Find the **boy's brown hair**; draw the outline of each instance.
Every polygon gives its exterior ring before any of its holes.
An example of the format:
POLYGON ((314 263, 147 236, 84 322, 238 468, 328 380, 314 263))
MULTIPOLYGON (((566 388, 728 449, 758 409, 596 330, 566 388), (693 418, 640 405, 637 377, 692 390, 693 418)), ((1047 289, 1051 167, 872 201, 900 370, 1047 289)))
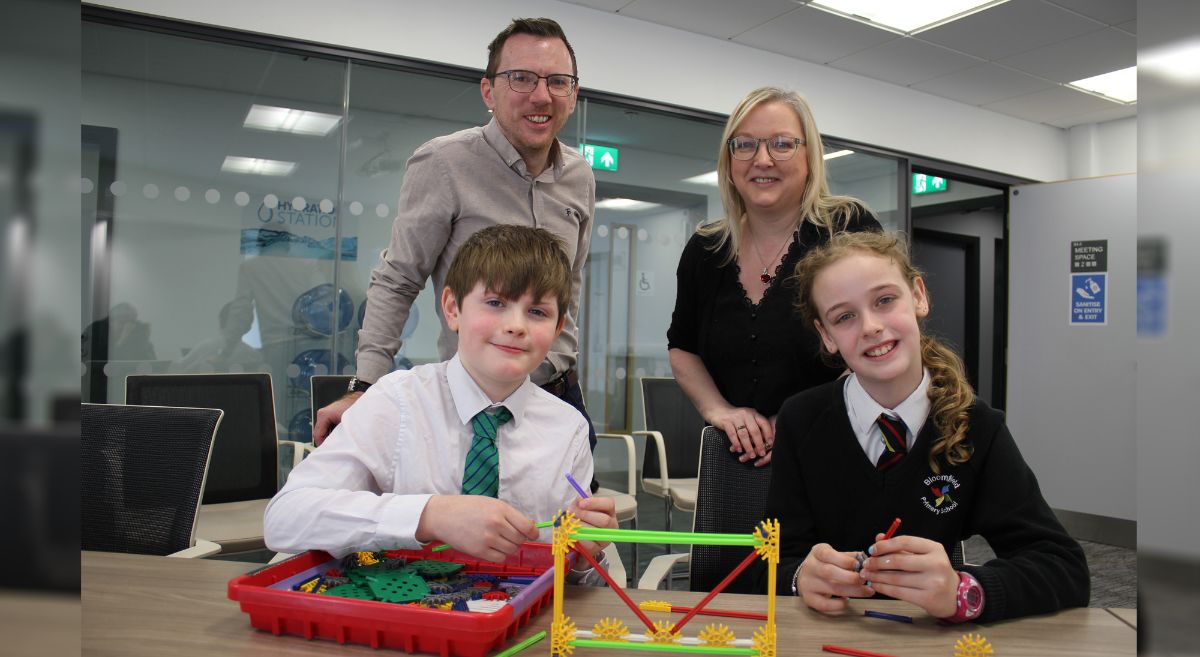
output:
POLYGON ((528 291, 537 300, 549 295, 555 299, 560 323, 566 314, 572 291, 571 266, 560 240, 546 229, 515 225, 496 225, 481 230, 470 236, 457 252, 446 277, 446 286, 460 303, 480 282, 486 289, 507 299, 518 299, 528 291))

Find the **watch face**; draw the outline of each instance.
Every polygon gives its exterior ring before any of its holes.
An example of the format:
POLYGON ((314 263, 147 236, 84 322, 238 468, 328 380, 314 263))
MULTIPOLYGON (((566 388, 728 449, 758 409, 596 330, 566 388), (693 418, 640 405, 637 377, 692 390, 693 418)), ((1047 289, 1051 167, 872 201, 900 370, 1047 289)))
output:
POLYGON ((979 607, 982 599, 982 592, 977 586, 970 586, 966 591, 965 596, 967 604, 970 609, 975 609, 979 607))

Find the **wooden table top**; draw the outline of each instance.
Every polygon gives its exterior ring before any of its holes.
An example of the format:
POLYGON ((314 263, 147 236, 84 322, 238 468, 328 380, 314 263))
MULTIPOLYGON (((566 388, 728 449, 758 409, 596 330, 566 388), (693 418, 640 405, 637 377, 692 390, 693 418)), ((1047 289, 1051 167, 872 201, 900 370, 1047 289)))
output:
MULTIPOLYGON (((237 602, 227 599, 227 581, 261 566, 239 562, 82 552, 82 647, 85 655, 132 657, 187 657, 203 655, 292 656, 327 655, 384 655, 405 653, 293 636, 277 636, 253 629, 237 602)), ((778 598, 779 655, 823 655, 821 644, 832 644, 904 657, 953 656, 955 641, 968 632, 982 634, 1002 657, 1102 657, 1136 654, 1136 631, 1122 618, 1137 616, 1134 610, 1072 609, 1053 614, 991 624, 942 627, 914 606, 902 602, 853 600, 852 612, 835 618, 811 611, 791 596, 778 598), (909 615, 916 619, 912 625, 861 616, 865 608, 909 615)), ((602 617, 618 617, 636 631, 640 623, 612 591, 603 588, 567 587, 565 610, 580 629, 588 629, 602 617)), ((762 612, 766 607, 764 596, 722 594, 709 607, 762 612)), ((749 637, 757 622, 701 616, 692 621, 683 633, 692 636, 710 622, 725 623, 740 637, 749 637)), ((687 606, 700 600, 702 593, 628 590, 634 600, 656 599, 687 606)), ((548 606, 521 631, 518 640, 550 627, 552 612, 548 606)), ((572 657, 613 654, 629 657, 629 652, 579 648, 572 657)), ((523 654, 547 655, 549 647, 545 640, 523 654)), ((653 620, 668 617, 660 612, 653 620)))

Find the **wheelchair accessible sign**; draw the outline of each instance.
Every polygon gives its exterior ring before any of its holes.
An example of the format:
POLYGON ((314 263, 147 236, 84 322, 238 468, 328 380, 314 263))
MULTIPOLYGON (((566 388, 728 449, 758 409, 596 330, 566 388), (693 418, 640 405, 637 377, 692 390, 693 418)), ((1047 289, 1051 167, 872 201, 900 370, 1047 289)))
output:
POLYGON ((1107 325, 1107 240, 1094 240, 1092 241, 1072 241, 1071 246, 1072 257, 1070 278, 1071 296, 1070 325, 1107 325))

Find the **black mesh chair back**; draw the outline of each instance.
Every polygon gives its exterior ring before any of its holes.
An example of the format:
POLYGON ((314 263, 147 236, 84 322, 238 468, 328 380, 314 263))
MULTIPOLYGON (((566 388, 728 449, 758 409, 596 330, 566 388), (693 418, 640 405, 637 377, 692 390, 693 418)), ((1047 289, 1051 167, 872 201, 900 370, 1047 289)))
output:
POLYGON ((343 397, 347 392, 351 377, 346 375, 312 375, 310 381, 311 417, 314 424, 318 410, 343 397))
POLYGON ((85 550, 160 555, 166 555, 191 547, 199 505, 216 431, 223 413, 217 409, 83 404, 81 410, 81 547, 85 550))
POLYGON ((271 498, 277 490, 279 473, 278 440, 270 375, 265 373, 239 373, 235 374, 174 374, 129 376, 126 380, 126 404, 222 409, 224 416, 215 440, 203 504, 214 504, 271 498))
MULTIPOLYGON (((660 432, 664 439, 667 458, 668 474, 670 478, 690 479, 695 478, 700 458, 700 443, 695 439, 705 427, 705 422, 674 378, 644 377, 641 381, 647 430, 660 432)), ((656 476, 660 469, 657 451, 653 449, 645 449, 643 469, 644 476, 656 476)))
MULTIPOLYGON (((754 467, 753 462, 740 463, 736 454, 729 451, 729 440, 723 432, 711 426, 703 427, 700 445, 699 485, 694 520, 694 532, 749 534, 763 518, 765 511, 772 466, 754 467)), ((690 561, 690 590, 695 591, 711 591, 745 558, 751 548, 743 546, 714 546, 697 544, 692 547, 690 561)), ((725 590, 734 591, 736 586, 725 590)))

